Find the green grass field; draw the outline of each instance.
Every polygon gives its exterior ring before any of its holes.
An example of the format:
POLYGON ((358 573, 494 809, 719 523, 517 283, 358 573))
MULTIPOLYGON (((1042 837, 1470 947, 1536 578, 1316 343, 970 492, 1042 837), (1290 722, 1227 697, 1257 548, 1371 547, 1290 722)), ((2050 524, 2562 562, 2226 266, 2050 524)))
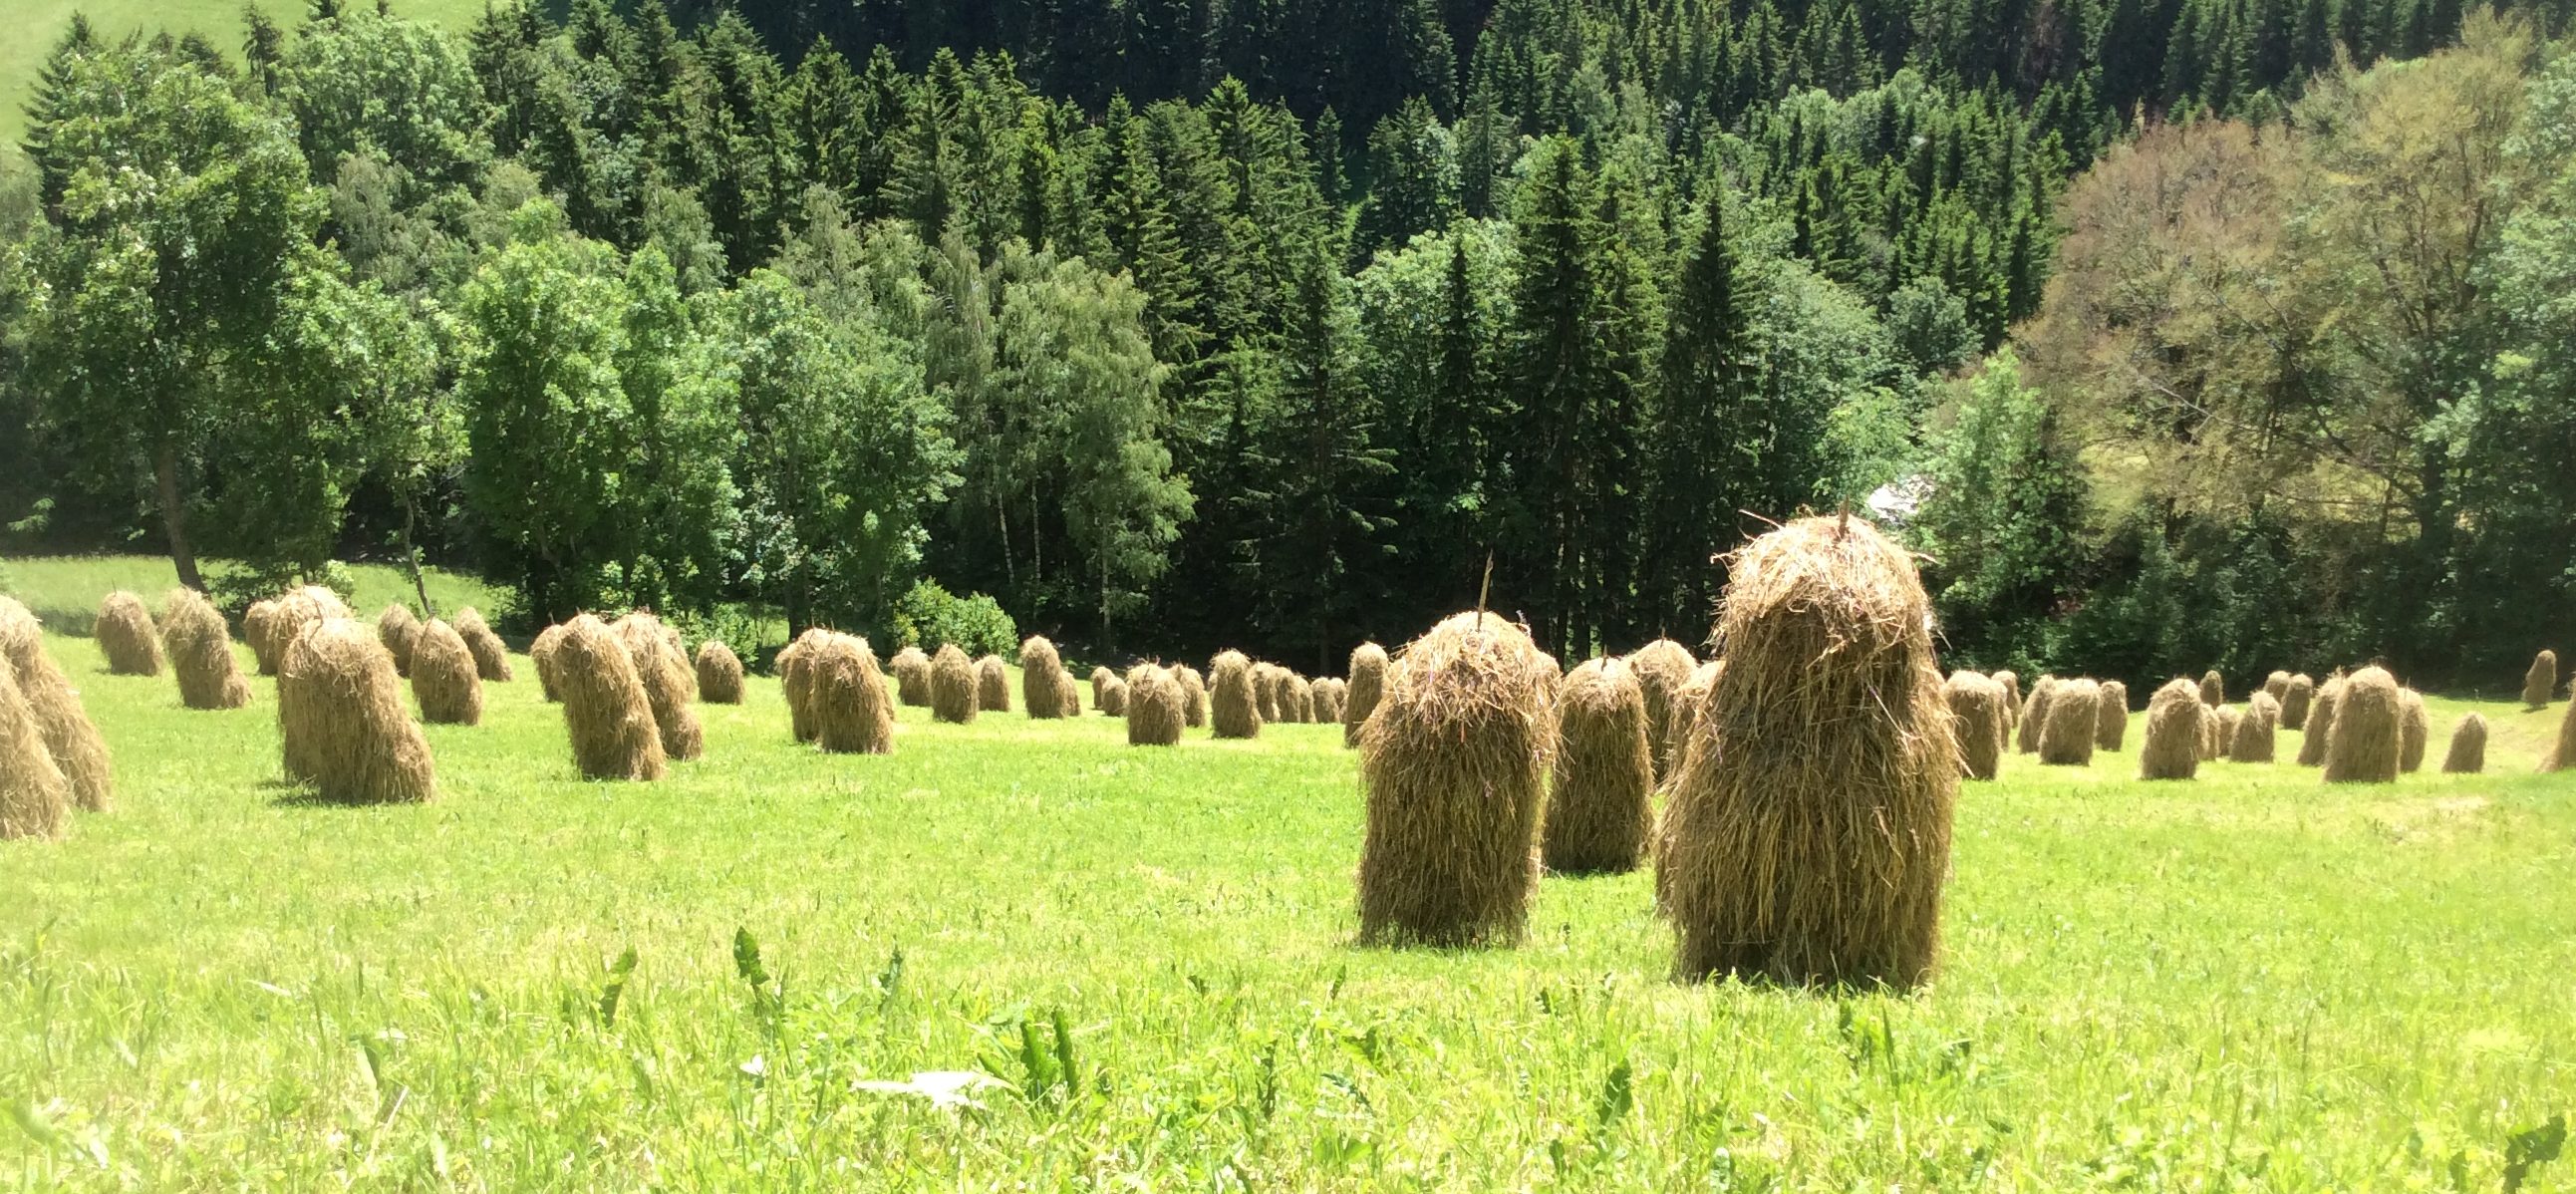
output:
MULTIPOLYGON (((104 676, 90 640, 50 637, 116 754, 120 808, 77 818, 66 842, 0 844, 0 1094, 0 1185, 42 1189, 771 1189, 2500 1190, 2521 1159, 2528 1190, 2576 1190, 2576 1158, 2530 1165, 2550 1117, 2576 1111, 2576 781, 2532 774, 2559 712, 2480 706, 2498 727, 2490 777, 2408 776, 2393 787, 2326 789, 2309 768, 2210 764, 2196 783, 2141 785, 2128 751, 2073 771, 2013 760, 2003 781, 1962 791, 1942 976, 1906 998, 1674 984, 1647 876, 1544 880, 1524 947, 1467 954, 1354 947, 1351 881, 1363 828, 1355 765, 1333 726, 1271 726, 1258 741, 1131 750, 1113 719, 1036 724, 1014 713, 943 727, 906 708, 892 757, 828 757, 791 745, 776 682, 756 678, 745 706, 706 708, 708 755, 655 785, 578 782, 560 721, 531 678, 490 688, 483 727, 429 727, 442 792, 430 807, 351 809, 302 803, 280 783, 270 681, 243 712, 184 712, 168 680, 104 676), (1004 1080, 962 1111, 858 1085, 962 1069, 1004 1080)), ((2438 736, 2468 706, 2434 700, 2438 736)))

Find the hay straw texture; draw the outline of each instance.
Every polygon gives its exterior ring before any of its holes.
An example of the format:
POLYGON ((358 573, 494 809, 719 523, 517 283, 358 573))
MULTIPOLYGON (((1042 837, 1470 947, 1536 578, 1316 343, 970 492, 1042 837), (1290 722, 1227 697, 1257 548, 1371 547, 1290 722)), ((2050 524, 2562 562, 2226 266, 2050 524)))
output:
POLYGON ((510 682, 514 676, 504 643, 471 605, 458 609, 451 623, 466 643, 475 661, 479 678, 488 682, 510 682))
POLYGON ((1006 663, 999 655, 988 654, 975 661, 976 675, 976 703, 980 711, 1007 713, 1012 707, 1010 680, 1006 663))
POLYGON ((119 675, 158 676, 163 664, 159 633, 144 602, 136 594, 120 590, 109 594, 102 602, 93 631, 94 639, 105 657, 109 673, 119 675))
POLYGON ((2006 697, 2007 729, 2019 725, 2023 711, 2024 697, 2017 673, 2007 669, 1991 672, 1991 678, 2004 687, 2006 697))
POLYGON ((408 678, 412 664, 413 637, 423 625, 409 607, 399 603, 389 603, 379 614, 375 624, 378 637, 393 658, 398 674, 408 678))
POLYGON ((1931 608, 1910 554, 1862 519, 1798 519, 1737 551, 1716 637, 1726 657, 1669 793, 1666 898, 1678 939, 1677 976, 1687 979, 1726 974, 1793 984, 1912 987, 1930 976, 1937 963, 1942 893, 1949 869, 1952 813, 1964 766, 1933 652, 1931 608))
POLYGON ((2282 709, 2279 727, 2290 730, 2304 730, 2316 693, 2316 681, 2304 674, 2294 674, 2288 682, 2280 699, 2282 709))
POLYGON ((185 587, 174 589, 165 599, 161 628, 165 648, 185 707, 200 710, 221 710, 245 707, 251 699, 251 690, 232 651, 229 630, 220 612, 201 594, 185 587))
POLYGON ((2214 761, 2226 756, 2243 712, 2235 706, 2221 706, 2210 710, 2211 715, 2203 720, 2202 761, 2214 761))
POLYGON ((585 779, 656 781, 667 773, 667 762, 649 699, 632 657, 616 633, 593 615, 583 614, 563 625, 564 634, 555 652, 565 715, 577 765, 585 779))
POLYGON ((2553 746, 2544 756, 2541 768, 2543 772, 2556 772, 2576 767, 2576 702, 2571 702, 2566 713, 2562 718, 2558 734, 2553 746))
POLYGON ((1638 675, 1629 662, 1614 658, 1586 661, 1566 677, 1558 698, 1557 753, 1541 836, 1543 864, 1550 870, 1570 874, 1627 872, 1639 866, 1652 833, 1651 795, 1656 784, 1651 743, 1660 736, 1661 724, 1650 711, 1638 675))
POLYGON ((1258 736, 1264 720, 1259 707, 1253 664, 1240 651, 1226 650, 1213 659, 1210 672, 1212 733, 1215 738, 1251 739, 1258 736))
POLYGON ((30 838, 55 839, 65 834, 70 798, 70 784, 48 751, 34 709, 17 682, 15 668, 4 658, 0 658, 0 840, 30 838))
POLYGON ((2326 754, 2324 779, 2330 783, 2393 783, 2399 771, 2402 746, 2403 693, 2390 673, 2379 667, 2366 667, 2345 680, 2336 703, 2326 754))
POLYGON ((1549 767, 1556 746, 1558 669, 1519 627, 1492 613, 1470 612, 1451 616, 1403 648, 1390 665, 1378 707, 1363 728, 1360 749, 1367 828, 1357 880, 1362 940, 1373 943, 1457 946, 1513 943, 1521 937, 1539 872, 1538 836, 1549 767))
POLYGON ((1972 671, 1953 672, 1943 684, 1943 695, 1953 717, 1954 732, 1960 746, 1963 775, 1971 780, 1990 781, 1997 777, 2007 734, 2005 689, 1992 678, 1972 671))
POLYGON ((2236 763, 2269 763, 2275 761, 2276 739, 2279 704, 2269 691, 2258 691, 2248 702, 2233 729, 2227 757, 2236 763))
POLYGON ((1352 651, 1348 665, 1348 684, 1343 711, 1344 741, 1346 747, 1356 747, 1362 727, 1379 702, 1389 661, 1386 651, 1375 642, 1364 642, 1352 651))
POLYGON ((310 625, 295 637, 281 661, 278 681, 282 736, 291 776, 309 785, 322 800, 346 804, 416 804, 435 798, 434 767, 426 740, 407 710, 390 654, 371 629, 351 618, 334 616, 310 625))
POLYGON ((1317 709, 1312 682, 1291 673, 1283 701, 1283 709, 1288 713, 1290 721, 1300 724, 1311 724, 1317 721, 1317 709))
POLYGON ((815 653, 830 636, 831 632, 818 628, 809 628, 776 657, 775 665, 782 681, 782 691, 790 712, 792 740, 801 743, 813 741, 817 735, 813 711, 811 664, 815 653))
POLYGON ((930 663, 931 707, 934 721, 955 724, 968 724, 974 721, 979 709, 980 682, 973 663, 954 643, 943 645, 930 663))
POLYGON ((610 627, 629 654, 648 701, 664 755, 669 760, 689 761, 701 757, 704 745, 703 729, 694 709, 694 672, 677 639, 655 615, 637 610, 622 617, 610 627))
POLYGON ((556 660, 556 651, 565 635, 565 628, 560 624, 550 626, 538 634, 530 645, 529 656, 540 681, 543 697, 546 702, 557 702, 561 700, 560 672, 556 660))
POLYGON ((405 641, 414 661, 408 677, 424 723, 479 725, 483 704, 481 682, 470 653, 461 637, 447 622, 435 619, 414 627, 405 641))
POLYGON ((1080 686, 1069 669, 1059 667, 1055 673, 1053 688, 1056 706, 1064 711, 1067 718, 1079 718, 1081 710, 1081 699, 1080 686))
POLYGON ((1173 669, 1174 675, 1184 694, 1184 723, 1187 728, 1204 728, 1209 718, 1209 696, 1206 680, 1195 668, 1185 665, 1176 665, 1173 669))
MULTIPOLYGON (((354 618, 354 614, 334 592, 321 586, 306 585, 292 590, 274 599, 264 620, 246 618, 246 634, 251 635, 255 655, 260 661, 262 674, 276 674, 296 639, 307 629, 329 618, 354 618), (255 632, 251 629, 254 624, 261 628, 255 632)), ((254 605, 252 609, 255 614, 260 606, 254 605)))
POLYGON ((698 696, 704 703, 737 705, 742 703, 744 690, 744 667, 738 655, 723 641, 711 638, 702 642, 693 660, 698 696))
POLYGON ((1254 664, 1252 670, 1252 692, 1261 719, 1266 723, 1279 723, 1285 720, 1280 698, 1285 687, 1286 671, 1276 665, 1264 662, 1254 664))
POLYGON ((2261 691, 2271 696, 2276 704, 2284 698, 2291 673, 2285 671, 2275 670, 2267 675, 2261 691))
POLYGON ((889 754, 893 748, 894 701, 870 646, 864 639, 844 634, 831 634, 817 644, 810 661, 812 702, 818 748, 829 753, 889 754))
POLYGON ((1675 766, 1672 756, 1681 743, 1687 727, 1676 723, 1676 697, 1700 664, 1687 647, 1667 638, 1660 638, 1636 650, 1626 660, 1644 695, 1649 719, 1655 774, 1659 783, 1675 766))
POLYGON ((1179 682, 1168 669, 1151 663, 1141 663, 1132 668, 1123 681, 1127 741, 1134 746, 1171 746, 1179 743, 1184 725, 1186 696, 1179 682))
POLYGON ((2201 758, 2202 722, 2212 716, 2200 700, 2198 688, 2191 680, 2175 678, 2157 690, 2150 699, 2145 726, 2145 740, 2139 755, 2142 780, 2186 780, 2194 778, 2201 758))
POLYGON ((2411 774, 2421 770, 2429 745, 2430 724, 2428 711, 2421 693, 2408 688, 2401 690, 2400 751, 2400 772, 2411 774))
POLYGON ((14 669, 17 685, 31 712, 47 753, 68 783, 70 799, 77 808, 95 812, 109 811, 115 802, 112 769, 106 743, 86 713, 76 689, 56 662, 42 649, 40 623, 26 607, 14 599, 0 595, 0 653, 14 669))
POLYGON ((2489 727, 2482 715, 2473 712, 2462 716, 2451 738, 2442 770, 2444 774, 2478 774, 2483 772, 2489 727))
POLYGON ((2103 751, 2117 751, 2123 748, 2129 718, 2128 695, 2125 683, 2112 680, 2100 682, 2097 713, 2096 748, 2103 751))
POLYGON ((2554 650, 2544 649, 2537 653, 2524 678, 2521 700, 2531 709, 2544 708, 2553 700, 2557 682, 2558 660, 2554 650))
POLYGON ((1117 718, 1125 717, 1129 686, 1123 678, 1112 676, 1098 693, 1102 716, 1117 718))
POLYGON ((2331 735, 2331 727, 2342 692, 2344 682, 2341 677, 2333 677, 2317 688, 2306 718, 2301 746, 2295 762, 2304 766, 2320 766, 2324 764, 2331 735))
POLYGON ((1346 682, 1333 678, 1324 678, 1312 681, 1311 690, 1313 701, 1313 721, 1320 724, 1327 723, 1337 724, 1341 722, 1347 691, 1346 682))
POLYGON ((2212 708, 2222 707, 2226 704, 2224 682, 2221 673, 2214 668, 2205 673, 2200 682, 2199 695, 2203 703, 2212 708))
POLYGON ((243 632, 245 641, 253 650, 257 672, 264 676, 275 675, 277 659, 274 641, 275 626, 279 611, 279 602, 273 598, 252 602, 244 614, 243 632))
POLYGON ((1058 652, 1049 640, 1041 636, 1032 636, 1022 643, 1019 654, 1022 671, 1022 692, 1027 715, 1033 719, 1058 719, 1077 714, 1079 709, 1066 709, 1061 703, 1057 675, 1062 669, 1058 652))
POLYGON ((2017 724, 2015 743, 2017 753, 2036 753, 2048 719, 2047 708, 2059 680, 2050 676, 2043 676, 2035 683, 2017 724))
POLYGON ((2059 680, 2052 688, 2047 706, 2047 720, 2041 731, 2038 754, 2043 765, 2070 766, 2089 766, 2096 746, 2100 719, 2100 688, 2097 682, 2087 679, 2059 680))
POLYGON ((887 661, 883 670, 894 678, 900 703, 912 707, 926 707, 931 703, 930 658, 916 646, 905 646, 887 661))

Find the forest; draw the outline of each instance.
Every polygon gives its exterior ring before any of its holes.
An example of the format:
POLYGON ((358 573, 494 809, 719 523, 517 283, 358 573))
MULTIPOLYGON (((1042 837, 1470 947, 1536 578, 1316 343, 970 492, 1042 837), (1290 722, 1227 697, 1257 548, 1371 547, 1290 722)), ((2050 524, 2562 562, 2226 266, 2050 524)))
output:
POLYGON ((1925 561, 1946 653, 1966 665, 2133 676, 2390 660, 2421 684, 2485 682, 2519 668, 2536 636, 2576 629, 2576 93, 2565 3, 2466 12, 2453 0, 1751 0, 1340 0, 1323 6, 1171 0, 495 3, 472 29, 434 28, 385 4, 315 0, 303 21, 108 38, 77 19, 44 61, 23 144, 0 165, 0 552, 160 552, 230 605, 349 560, 464 567, 517 591, 519 624, 642 606, 682 622, 830 625, 900 641, 1000 618, 1102 654, 1187 656, 1234 645, 1325 674, 1361 639, 1395 642, 1482 597, 1563 660, 1706 632, 1733 546, 1799 511, 1849 509, 1896 524, 1925 561))

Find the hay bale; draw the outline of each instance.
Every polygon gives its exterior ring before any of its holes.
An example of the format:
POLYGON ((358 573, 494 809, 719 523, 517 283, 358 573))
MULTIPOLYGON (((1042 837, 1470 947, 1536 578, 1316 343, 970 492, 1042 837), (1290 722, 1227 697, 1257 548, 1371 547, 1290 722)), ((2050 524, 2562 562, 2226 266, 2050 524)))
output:
POLYGON ((459 608, 451 623, 465 642, 474 659, 479 677, 486 682, 510 682, 513 674, 506 648, 498 636, 472 606, 459 608))
POLYGON ((620 618, 610 629, 629 653, 650 708, 663 752, 668 760, 688 761, 701 757, 704 745, 703 728, 694 710, 694 672, 677 639, 654 614, 636 610, 620 618))
POLYGON ((2294 674, 2288 682, 2280 699, 2281 706, 2280 729, 2304 730, 2316 692, 2316 682, 2306 674, 2294 674))
POLYGON ((2304 766, 2322 766, 2325 761, 2333 720, 2344 682, 2342 676, 2334 676, 2316 689, 2303 730, 2303 740, 2295 762, 2304 766))
POLYGON ((1558 700, 1557 753, 1541 838, 1543 864, 1550 870, 1568 874, 1628 872, 1639 866, 1652 832, 1651 794, 1656 783, 1652 751, 1662 727, 1648 707, 1639 675, 1630 662, 1614 658, 1587 661, 1566 677, 1558 700))
POLYGON ((114 807, 114 789, 110 757, 104 740, 86 713, 77 690, 54 660, 43 650, 40 624, 30 610, 14 599, 0 595, 0 653, 15 670, 17 686, 29 706, 48 754, 68 784, 72 805, 87 811, 104 812, 114 807))
POLYGON ((2527 707, 2534 710, 2546 707, 2553 699, 2557 683, 2558 660, 2553 650, 2543 649, 2537 653, 2524 678, 2522 698, 2527 707))
POLYGON ((2123 748, 2129 717, 2127 689, 2122 681, 2113 680, 2100 682, 2097 713, 2096 748, 2105 751, 2117 751, 2123 748))
POLYGON ((348 804, 427 803, 436 795, 430 748, 406 709, 390 653, 371 630, 350 617, 333 616, 307 626, 289 644, 281 661, 278 682, 283 745, 292 777, 311 786, 322 800, 348 804))
POLYGON ((738 655, 722 640, 710 638, 702 642, 693 660, 698 697, 706 703, 740 705, 744 698, 744 667, 738 655))
POLYGON ((979 680, 973 663, 957 645, 951 643, 943 645, 930 664, 931 705, 934 721, 956 724, 968 724, 974 720, 979 709, 979 680))
POLYGON ((275 675, 276 661, 274 642, 274 628, 280 604, 273 598, 252 602, 244 614, 243 632, 245 641, 253 650, 257 673, 264 676, 275 675))
POLYGON ((812 662, 815 654, 831 636, 831 632, 817 627, 807 629, 776 657, 776 667, 782 681, 782 691, 790 712, 792 741, 802 743, 814 741, 817 732, 812 699, 812 662))
POLYGON ((1643 692, 1650 721, 1655 772, 1658 784, 1670 774, 1675 764, 1672 755, 1682 741, 1686 727, 1678 724, 1675 698, 1700 664, 1688 648, 1668 638, 1658 638, 1635 651, 1625 660, 1643 692))
POLYGON ((931 677, 929 656, 916 646, 905 646, 886 662, 884 671, 893 677, 901 704, 911 707, 927 707, 931 702, 931 677))
POLYGON ((1007 714, 1011 709, 1011 687, 1006 663, 999 655, 987 654, 976 660, 976 702, 979 710, 1007 714))
POLYGON ((585 779, 656 781, 667 773, 667 760, 649 696, 632 655, 618 634, 595 616, 583 613, 562 626, 564 632, 554 653, 568 730, 578 768, 585 779))
POLYGON ((2269 691, 2258 691, 2248 702, 2234 727, 2229 740, 2228 759, 2240 763, 2269 763, 2275 761, 2276 738, 2279 704, 2269 691))
POLYGON ((2290 675, 2287 671, 2276 670, 2268 673, 2261 691, 2272 697, 2276 705, 2285 697, 2290 675))
POLYGON ((66 833, 71 785, 47 749, 36 711, 17 681, 15 667, 0 656, 0 841, 27 838, 58 839, 66 833))
POLYGON ((2410 688, 2401 689, 2400 724, 2400 771, 2411 775, 2421 770, 2429 745, 2429 715, 2422 695, 2410 688))
POLYGON ((1032 719, 1058 719, 1078 713, 1078 709, 1067 709, 1061 706, 1057 675, 1062 669, 1057 651, 1049 640, 1041 636, 1032 636, 1021 644, 1019 656, 1022 672, 1022 691, 1027 715, 1032 719))
POLYGON ((159 633, 148 610, 138 595, 120 590, 108 594, 102 603, 93 628, 93 636, 107 662, 109 673, 118 675, 158 676, 163 664, 159 633))
POLYGON ((405 641, 413 661, 408 677, 424 723, 478 725, 483 704, 480 679, 471 654, 460 635, 445 621, 436 619, 414 626, 405 641))
POLYGON ((1184 695, 1184 720, 1186 728, 1204 728, 1209 721, 1209 697, 1206 679, 1195 668, 1185 665, 1176 665, 1173 670, 1184 695))
POLYGON ((2035 682, 2016 727, 2016 753, 2035 754, 2048 719, 2048 705, 2059 682, 2054 676, 2042 676, 2035 682))
POLYGON ((2205 706, 2215 709, 2226 705, 2224 682, 2220 672, 2213 668, 2205 673, 2200 682, 2198 695, 2205 706))
POLYGON ((1380 701, 1389 658, 1385 650, 1375 642, 1365 642, 1352 650, 1348 666, 1348 689, 1343 709, 1344 743, 1346 747, 1357 747, 1362 726, 1380 701))
POLYGON ((1260 710, 1254 665, 1240 651, 1226 650, 1213 659, 1210 672, 1212 733, 1215 738, 1251 739, 1259 735, 1264 719, 1260 710))
POLYGON ((1965 670, 1952 673, 1944 683, 1943 696, 1950 710, 1962 758, 1962 771, 1966 778, 1984 781, 1996 780, 2005 748, 2007 709, 2005 689, 1991 677, 1965 670))
POLYGON ((2442 771, 2446 774, 2478 774, 2483 772, 2488 731, 2487 723, 2480 713, 2471 712, 2461 718, 2451 739, 2442 771))
POLYGON ((2052 687, 2047 707, 2047 722, 2041 732, 2038 754, 2043 765, 2089 766, 2099 734, 2100 714, 2100 685, 2088 679, 2061 680, 2052 687))
POLYGON ((1724 973, 1796 984, 1915 986, 1930 975, 1937 962, 1942 891, 1949 867, 1952 812, 1964 765, 1932 645, 1932 610, 1909 552, 1862 519, 1799 518, 1737 551, 1716 638, 1727 655, 1671 787, 1663 862, 1673 871, 1665 893, 1679 943, 1676 973, 1689 980, 1724 973))
POLYGON ((1123 703, 1128 742, 1132 746, 1171 746, 1179 743, 1184 726, 1186 697, 1181 685, 1168 669, 1151 663, 1141 663, 1132 668, 1118 686, 1124 690, 1123 703))
POLYGON ((1380 944, 1447 946, 1506 944, 1519 940, 1539 874, 1539 831, 1549 765, 1556 743, 1557 666, 1537 649, 1524 630, 1489 612, 1453 615, 1399 651, 1386 676, 1378 708, 1364 725, 1359 747, 1367 823, 1357 882, 1362 941, 1380 944))
POLYGON ((2220 706, 2209 710, 2202 724, 2202 761, 2207 762, 2225 758, 2243 713, 2235 706, 2220 706))
POLYGON ((2404 709, 2402 691, 2389 672, 2379 667, 2366 667, 2345 680, 2336 703, 2325 758, 2326 783, 2387 783, 2395 781, 2400 766, 2404 709))
POLYGON ((812 703, 818 749, 833 753, 889 754, 892 750, 895 719, 894 700, 867 641, 847 634, 831 634, 821 641, 810 660, 812 703))
POLYGON ((1991 678, 2004 687, 2006 696, 2007 733, 2021 722, 2024 709, 2024 695, 2016 672, 2008 669, 1991 672, 1991 678))
POLYGON ((2186 780, 2194 778, 2201 758, 2202 722, 2212 716, 2201 702, 2198 688, 2191 680, 2176 678, 2158 689, 2151 698, 2146 717, 2145 738, 2140 754, 2140 777, 2145 780, 2186 780))
POLYGON ((409 607, 400 603, 389 603, 377 616, 376 629, 379 640, 387 649, 394 661, 398 675, 408 677, 412 666, 413 645, 412 640, 422 624, 409 607))
POLYGON ((543 699, 549 703, 561 701, 560 673, 555 654, 565 634, 565 628, 559 624, 550 626, 536 636, 529 649, 529 656, 540 681, 543 699))
POLYGON ((165 599, 161 628, 164 643, 184 707, 200 710, 224 710, 245 707, 251 699, 250 687, 239 669, 224 618, 202 594, 185 587, 174 589, 165 599))

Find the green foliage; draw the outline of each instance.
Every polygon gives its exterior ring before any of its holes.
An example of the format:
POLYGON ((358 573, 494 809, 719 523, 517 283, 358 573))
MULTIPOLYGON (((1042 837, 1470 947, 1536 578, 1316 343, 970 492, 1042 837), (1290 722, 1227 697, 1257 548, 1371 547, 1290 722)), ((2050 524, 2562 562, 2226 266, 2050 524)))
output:
MULTIPOLYGON (((2021 661, 2046 658, 2048 625, 2062 590, 2073 580, 2083 485, 2066 447, 2055 438, 2053 412, 2022 380, 2017 358, 2009 348, 1990 357, 1981 373, 1961 384, 1950 426, 1934 438, 1929 474, 1931 491, 1911 529, 1928 557, 1926 582, 1950 641, 1971 646, 1970 660, 2021 661)), ((2152 613, 2158 588, 2141 588, 2139 598, 2152 613)))
POLYGON ((925 579, 917 582, 896 605, 893 613, 894 641, 933 652, 952 642, 972 658, 992 654, 1015 659, 1021 638, 1017 625, 992 597, 979 593, 963 598, 955 597, 935 581, 925 579))

